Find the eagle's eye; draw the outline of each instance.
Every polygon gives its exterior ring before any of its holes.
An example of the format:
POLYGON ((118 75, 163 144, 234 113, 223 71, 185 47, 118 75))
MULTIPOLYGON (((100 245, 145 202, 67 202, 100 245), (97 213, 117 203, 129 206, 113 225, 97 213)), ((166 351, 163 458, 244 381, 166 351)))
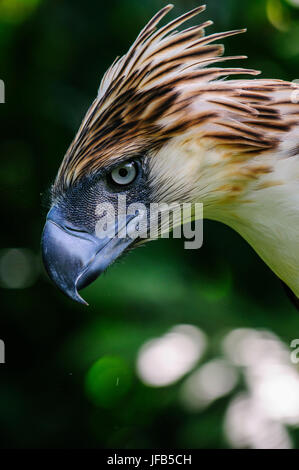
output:
POLYGON ((123 163, 112 170, 109 176, 114 184, 121 185, 126 185, 130 184, 136 179, 138 172, 138 166, 136 161, 132 161, 124 163, 123 163))

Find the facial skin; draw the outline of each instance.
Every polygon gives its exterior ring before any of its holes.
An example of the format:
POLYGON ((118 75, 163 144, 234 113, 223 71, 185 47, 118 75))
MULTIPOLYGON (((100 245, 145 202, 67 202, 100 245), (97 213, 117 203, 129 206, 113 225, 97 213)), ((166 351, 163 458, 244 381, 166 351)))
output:
POLYGON ((87 176, 71 187, 64 193, 56 197, 48 214, 42 238, 42 248, 43 258, 48 274, 61 290, 75 300, 85 303, 77 291, 88 285, 96 278, 117 258, 127 249, 137 242, 136 238, 126 237, 119 238, 120 220, 127 224, 133 219, 134 215, 127 215, 123 218, 119 217, 119 197, 126 197, 126 205, 141 203, 148 208, 150 201, 148 181, 147 157, 128 158, 124 163, 102 170, 91 176, 87 176), (108 225, 106 229, 107 236, 99 236, 97 229, 99 218, 105 214, 108 225), (106 207, 107 203, 114 208, 115 217, 109 221, 106 212, 100 210, 102 204, 106 207))

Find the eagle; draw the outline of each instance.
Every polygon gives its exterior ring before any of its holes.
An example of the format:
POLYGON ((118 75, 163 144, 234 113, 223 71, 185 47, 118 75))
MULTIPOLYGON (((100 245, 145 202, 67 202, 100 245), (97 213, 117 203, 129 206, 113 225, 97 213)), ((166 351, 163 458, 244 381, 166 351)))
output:
MULTIPOLYGON (((299 84, 281 80, 252 78, 240 79, 237 75, 256 76, 261 72, 251 69, 222 66, 225 61, 246 59, 246 56, 224 56, 224 47, 216 41, 247 31, 243 29, 206 35, 204 30, 212 24, 210 20, 184 29, 180 28, 183 23, 205 10, 204 4, 158 28, 158 23, 174 6, 170 4, 163 8, 147 23, 125 55, 116 58, 103 77, 97 94, 63 160, 51 189, 51 203, 42 236, 42 254, 45 267, 50 277, 63 292, 76 301, 86 303, 78 292, 93 281, 125 252, 146 241, 153 236, 132 236, 124 230, 135 217, 119 209, 119 199, 123 198, 125 206, 142 204, 147 210, 152 204, 203 205, 203 218, 219 221, 233 228, 249 243, 263 260, 281 280, 295 299, 299 298, 299 84), (99 236, 97 226, 105 214, 105 236, 99 236), (107 207, 107 211, 99 211, 99 207, 107 207)), ((157 237, 166 230, 159 217, 157 237)))

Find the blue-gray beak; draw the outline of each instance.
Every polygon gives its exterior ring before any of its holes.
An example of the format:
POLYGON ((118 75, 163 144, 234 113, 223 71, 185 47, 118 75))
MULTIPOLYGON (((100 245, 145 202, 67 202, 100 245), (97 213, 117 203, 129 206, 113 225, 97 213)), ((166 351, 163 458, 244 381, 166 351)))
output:
MULTIPOLYGON (((44 264, 49 276, 62 291, 71 298, 83 304, 88 305, 82 297, 78 294, 78 290, 84 288, 96 279, 113 261, 119 257, 122 253, 134 240, 128 236, 124 237, 119 237, 116 228, 114 231, 117 235, 99 238, 82 229, 72 226, 63 220, 56 208, 52 208, 49 212, 42 236, 42 255, 44 264)), ((132 216, 128 216, 126 224, 132 219, 132 216)))

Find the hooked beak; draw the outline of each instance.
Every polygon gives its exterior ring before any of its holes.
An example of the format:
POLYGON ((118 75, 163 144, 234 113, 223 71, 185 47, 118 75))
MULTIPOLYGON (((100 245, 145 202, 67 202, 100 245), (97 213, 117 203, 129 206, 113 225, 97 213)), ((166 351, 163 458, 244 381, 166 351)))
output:
MULTIPOLYGON (((114 236, 107 236, 100 238, 76 227, 70 227, 70 224, 63 220, 55 206, 49 211, 42 235, 42 256, 45 267, 49 276, 58 287, 67 295, 74 300, 86 305, 88 305, 86 301, 78 294, 78 290, 87 286, 97 278, 114 260, 118 258, 121 254, 134 240, 128 236, 120 236, 120 231, 116 227, 112 227, 114 236)), ((125 225, 127 225, 133 216, 126 216, 125 225)))

